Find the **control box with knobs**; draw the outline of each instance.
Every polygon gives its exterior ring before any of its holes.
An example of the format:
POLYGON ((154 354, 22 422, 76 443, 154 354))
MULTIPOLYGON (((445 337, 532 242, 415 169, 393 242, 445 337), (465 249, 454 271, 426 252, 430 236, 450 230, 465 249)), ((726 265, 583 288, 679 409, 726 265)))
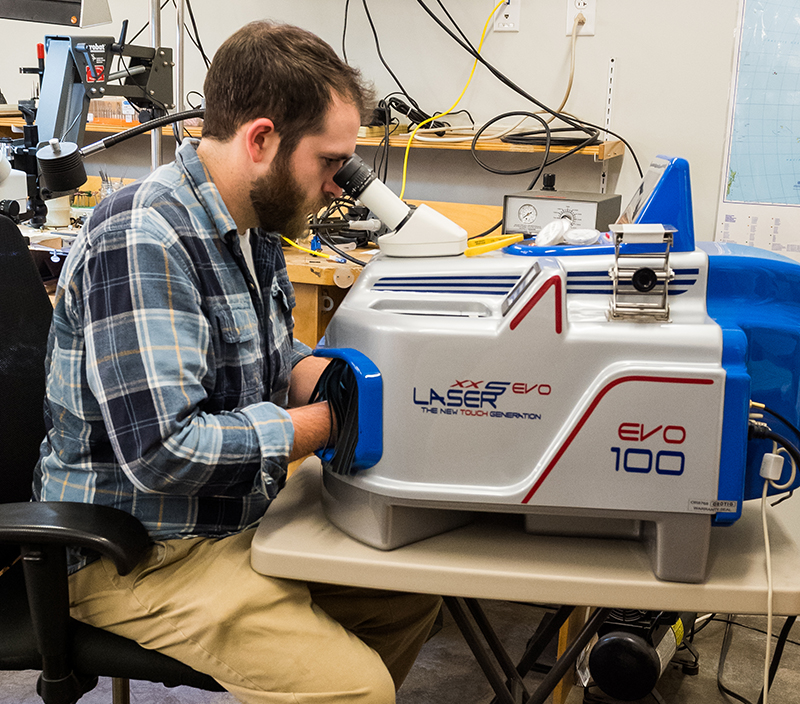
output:
POLYGON ((605 233, 619 215, 621 207, 621 195, 614 195, 555 190, 555 174, 542 174, 543 189, 536 191, 524 191, 504 196, 503 215, 503 233, 508 234, 523 234, 527 237, 535 236, 543 226, 554 220, 563 219, 568 220, 573 228, 595 229, 605 233))

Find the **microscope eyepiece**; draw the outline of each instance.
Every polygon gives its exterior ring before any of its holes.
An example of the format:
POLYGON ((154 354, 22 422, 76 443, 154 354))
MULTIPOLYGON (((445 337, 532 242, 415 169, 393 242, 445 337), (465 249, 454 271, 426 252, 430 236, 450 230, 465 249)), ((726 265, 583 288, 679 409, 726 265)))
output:
POLYGON ((373 170, 367 165, 362 160, 358 155, 355 154, 349 157, 333 177, 334 182, 350 196, 357 199, 363 192, 377 177, 373 170))

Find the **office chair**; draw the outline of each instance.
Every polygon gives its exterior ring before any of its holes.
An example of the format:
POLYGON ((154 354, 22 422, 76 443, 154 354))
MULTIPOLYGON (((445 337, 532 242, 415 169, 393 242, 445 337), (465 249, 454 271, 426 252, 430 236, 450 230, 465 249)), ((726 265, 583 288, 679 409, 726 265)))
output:
POLYGON ((142 559, 150 541, 140 521, 123 511, 96 505, 63 502, 30 503, 33 471, 45 433, 42 408, 45 389, 44 361, 52 308, 24 238, 11 220, 0 215, 0 569, 22 556, 0 579, 0 670, 40 670, 37 691, 45 704, 72 704, 96 685, 99 675, 113 678, 113 703, 125 704, 129 701, 128 680, 136 679, 162 683, 168 686, 187 685, 205 690, 225 691, 214 679, 160 653, 144 649, 135 642, 69 618, 66 546, 89 547, 113 560, 120 574, 126 574, 142 559))

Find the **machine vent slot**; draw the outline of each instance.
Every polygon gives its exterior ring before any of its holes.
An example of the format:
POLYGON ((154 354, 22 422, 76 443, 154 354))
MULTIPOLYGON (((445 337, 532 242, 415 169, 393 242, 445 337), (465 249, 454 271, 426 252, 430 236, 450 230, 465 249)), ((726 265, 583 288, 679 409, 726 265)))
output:
POLYGON ((393 300, 385 299, 376 301, 369 307, 377 311, 405 315, 442 316, 451 317, 490 317, 492 313, 491 309, 480 302, 465 300, 443 300, 438 298, 434 300, 393 300))
POLYGON ((461 294, 503 296, 507 295, 519 279, 519 275, 501 276, 461 276, 443 275, 441 276, 392 277, 382 277, 375 282, 372 287, 372 291, 408 292, 430 294, 461 294))

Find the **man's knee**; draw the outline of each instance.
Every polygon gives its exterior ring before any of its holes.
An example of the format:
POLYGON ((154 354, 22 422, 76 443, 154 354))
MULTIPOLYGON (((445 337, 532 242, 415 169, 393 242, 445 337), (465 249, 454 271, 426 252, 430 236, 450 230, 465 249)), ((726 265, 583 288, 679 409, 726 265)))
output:
POLYGON ((377 663, 368 671, 363 673, 364 677, 364 685, 367 690, 367 695, 363 699, 358 699, 354 701, 372 704, 394 704, 395 700, 395 684, 389 671, 379 657, 377 663))
POLYGON ((395 704, 395 686, 389 671, 373 650, 365 657, 358 653, 343 667, 340 657, 334 657, 328 662, 309 663, 304 676, 290 677, 291 683, 288 688, 279 687, 277 691, 271 687, 264 689, 251 688, 260 678, 256 676, 238 679, 234 682, 217 680, 239 700, 247 704, 271 704, 290 700, 297 704, 395 704))

